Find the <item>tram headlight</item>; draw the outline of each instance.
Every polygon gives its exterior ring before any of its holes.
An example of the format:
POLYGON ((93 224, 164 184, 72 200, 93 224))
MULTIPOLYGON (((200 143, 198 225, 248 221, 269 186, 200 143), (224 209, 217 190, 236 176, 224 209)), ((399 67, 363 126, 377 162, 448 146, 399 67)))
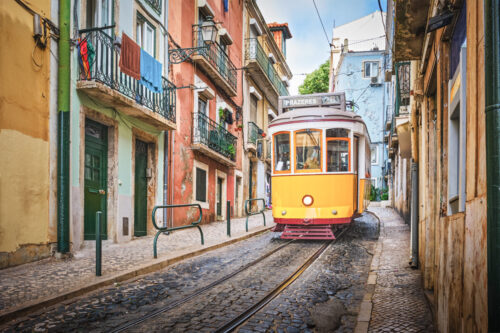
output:
POLYGON ((286 215, 287 211, 285 210, 284 209, 281 213, 283 216, 286 215))
POLYGON ((312 196, 308 195, 305 195, 302 199, 302 201, 305 206, 309 206, 313 204, 314 201, 312 196))

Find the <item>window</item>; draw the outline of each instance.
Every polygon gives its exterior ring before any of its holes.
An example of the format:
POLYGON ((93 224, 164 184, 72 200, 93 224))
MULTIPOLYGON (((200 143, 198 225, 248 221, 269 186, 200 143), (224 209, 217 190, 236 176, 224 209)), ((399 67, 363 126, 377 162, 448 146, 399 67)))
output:
POLYGON ((377 165, 378 163, 378 146, 372 146, 371 149, 371 164, 373 165, 377 165))
POLYGON ((206 199, 206 171, 202 169, 198 168, 196 168, 196 201, 204 202, 208 201, 206 199))
POLYGON ((295 170, 307 171, 305 172, 312 171, 320 172, 322 168, 321 167, 321 130, 316 130, 309 129, 305 130, 300 130, 295 133, 295 148, 296 158, 295 156, 296 163, 295 170))
POLYGON ((350 147, 349 130, 342 128, 335 128, 326 130, 327 150, 327 172, 348 172, 350 169, 350 147))
POLYGON ((274 168, 275 172, 285 171, 290 172, 290 135, 287 131, 286 133, 279 133, 274 135, 274 168))
POLYGON ((201 208, 207 209, 209 208, 208 191, 208 172, 209 170, 207 165, 198 161, 194 160, 193 171, 193 182, 194 186, 193 190, 194 202, 200 204, 201 208))
MULTIPOLYGON (((113 0, 87 0, 87 27, 102 27, 112 25, 113 11, 113 0)), ((106 33, 110 34, 112 30, 111 29, 102 30, 106 33)))
POLYGON ((366 61, 364 62, 363 63, 363 77, 368 78, 374 77, 378 77, 379 73, 379 62, 377 61, 366 61))
POLYGON ((448 214, 451 215, 465 210, 466 150, 466 50, 467 50, 465 41, 460 51, 460 58, 458 66, 453 78, 449 83, 449 108, 450 110, 448 122, 448 214))
POLYGON ((257 114, 258 102, 258 98, 251 94, 250 97, 250 121, 256 123, 257 114))
POLYGON ((154 26, 145 19, 142 15, 138 14, 137 16, 136 35, 137 44, 142 48, 148 53, 154 57, 155 57, 155 30, 154 26))
POLYGON ((207 101, 199 97, 198 98, 198 112, 202 114, 207 115, 207 101))

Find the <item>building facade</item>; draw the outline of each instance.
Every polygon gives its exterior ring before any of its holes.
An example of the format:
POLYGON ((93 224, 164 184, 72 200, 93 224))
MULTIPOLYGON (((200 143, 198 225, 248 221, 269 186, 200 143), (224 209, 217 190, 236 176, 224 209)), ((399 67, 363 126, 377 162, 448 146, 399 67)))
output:
POLYGON ((50 256, 54 250, 52 246, 56 241, 56 189, 54 181, 56 177, 57 107, 57 56, 57 31, 54 27, 57 22, 57 1, 44 0, 30 6, 22 6, 14 1, 4 1, 0 3, 0 28, 2 32, 0 39, 4 45, 10 46, 0 48, 0 138, 0 268, 16 265, 50 256), (38 21, 34 23, 34 15, 38 16, 38 21))
POLYGON ((385 82, 385 70, 387 67, 387 57, 384 50, 358 51, 350 51, 347 39, 342 47, 342 51, 336 69, 332 74, 335 76, 334 86, 336 92, 345 92, 347 101, 349 101, 351 109, 362 117, 366 124, 371 140, 371 175, 372 185, 378 189, 385 189, 387 185, 384 175, 387 167, 387 150, 384 141, 384 135, 383 128, 385 124, 386 110, 388 107, 388 93, 390 90, 390 82, 385 82))
MULTIPOLYGON (((264 198, 267 205, 271 205, 271 147, 267 132, 269 122, 278 115, 278 97, 288 95, 288 81, 292 75, 285 59, 286 40, 292 37, 287 25, 275 23, 267 25, 255 1, 249 0, 245 2, 243 32, 245 43, 243 91, 244 100, 243 109, 243 123, 242 130, 244 139, 243 172, 243 193, 245 198, 264 198)), ((240 201, 236 200, 237 215, 244 215, 244 209, 240 201)))
POLYGON ((410 216, 412 236, 411 262, 423 270, 423 286, 429 293, 439 332, 484 332, 500 330, 500 289, 498 285, 500 269, 498 194, 498 121, 500 92, 498 88, 500 63, 498 14, 500 10, 499 1, 419 1, 400 0, 393 2, 388 0, 388 12, 394 19, 393 49, 395 90, 393 118, 388 137, 390 150, 395 208, 404 215, 410 216))

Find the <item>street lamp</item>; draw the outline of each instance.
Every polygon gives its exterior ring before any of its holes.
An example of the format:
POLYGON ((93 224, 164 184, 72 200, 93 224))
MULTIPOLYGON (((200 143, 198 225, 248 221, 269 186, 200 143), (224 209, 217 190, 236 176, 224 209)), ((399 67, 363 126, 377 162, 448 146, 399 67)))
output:
POLYGON ((202 39, 202 45, 195 47, 187 48, 183 48, 173 49, 169 50, 169 59, 170 63, 177 64, 181 63, 188 59, 193 54, 198 51, 206 50, 211 44, 215 43, 217 35, 217 28, 215 23, 212 17, 208 17, 206 21, 205 21, 199 26, 198 37, 202 39))

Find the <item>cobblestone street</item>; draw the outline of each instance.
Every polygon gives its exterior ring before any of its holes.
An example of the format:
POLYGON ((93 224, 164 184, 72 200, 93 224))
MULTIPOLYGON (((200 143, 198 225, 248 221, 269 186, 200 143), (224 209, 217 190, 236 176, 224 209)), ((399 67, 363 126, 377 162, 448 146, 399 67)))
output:
MULTIPOLYGON (((61 304, 11 323, 2 329, 8 331, 58 331, 107 331, 177 301, 199 289, 251 262, 262 255, 288 242, 276 239, 274 233, 267 233, 179 263, 141 278, 112 286, 61 304)), ((375 246, 378 230, 378 221, 367 213, 356 222, 339 241, 331 245, 321 257, 294 283, 244 325, 240 331, 281 331, 285 332, 312 331, 352 331, 356 323, 357 312, 364 293, 364 285, 368 275, 372 252, 375 246)), ((213 331, 258 299, 297 268, 322 242, 298 241, 288 245, 250 269, 243 272, 178 307, 150 319, 141 326, 134 327, 131 331, 213 331)))

